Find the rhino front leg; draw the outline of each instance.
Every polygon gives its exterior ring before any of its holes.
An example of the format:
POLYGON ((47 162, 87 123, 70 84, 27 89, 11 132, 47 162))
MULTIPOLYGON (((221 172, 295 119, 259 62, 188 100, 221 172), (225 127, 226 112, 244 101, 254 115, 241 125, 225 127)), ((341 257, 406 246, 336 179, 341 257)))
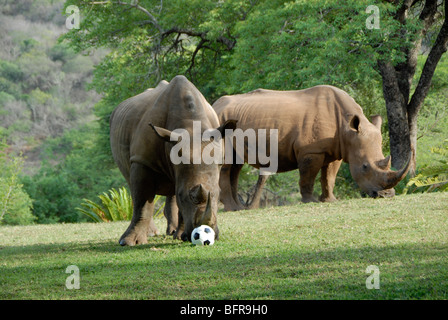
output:
POLYGON ((323 202, 332 202, 337 200, 334 195, 333 192, 335 184, 337 173, 341 165, 342 160, 337 160, 330 163, 326 166, 322 167, 321 172, 321 181, 322 193, 319 200, 323 202))
POLYGON ((300 172, 300 179, 299 184, 302 197, 302 202, 306 203, 309 202, 318 202, 318 200, 314 197, 313 193, 314 189, 314 183, 317 175, 320 169, 322 168, 324 160, 324 154, 312 154, 305 156, 298 161, 298 168, 300 172))
POLYGON ((178 226, 174 234, 173 233, 173 238, 179 240, 185 240, 181 238, 184 233, 185 226, 184 223, 183 218, 181 212, 178 212, 178 226))
POLYGON ((159 234, 157 229, 152 218, 154 207, 154 203, 147 201, 142 207, 138 201, 134 201, 134 206, 133 217, 129 226, 125 232, 124 232, 119 241, 120 245, 125 246, 133 246, 137 244, 146 244, 148 241, 148 236, 154 236, 159 234))
POLYGON ((144 244, 148 242, 148 236, 158 235, 159 233, 154 223, 153 218, 154 203, 155 191, 152 182, 153 181, 151 171, 144 166, 136 163, 132 163, 130 171, 130 184, 131 194, 133 201, 133 216, 130 225, 121 237, 119 241, 120 245, 125 245, 132 246, 138 244, 144 244))
POLYGON ((167 227, 166 234, 169 235, 173 235, 176 231, 178 227, 178 207, 177 205, 175 196, 167 196, 166 199, 164 210, 164 216, 166 217, 167 221, 167 227))

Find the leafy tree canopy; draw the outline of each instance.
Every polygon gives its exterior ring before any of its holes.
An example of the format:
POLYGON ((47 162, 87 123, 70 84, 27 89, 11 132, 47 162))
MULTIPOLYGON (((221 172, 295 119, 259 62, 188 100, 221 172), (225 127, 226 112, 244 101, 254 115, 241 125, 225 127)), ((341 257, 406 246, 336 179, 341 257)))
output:
MULTIPOLYGON (((111 51, 96 69, 92 87, 104 95, 104 100, 97 107, 97 115, 103 118, 103 129, 106 133, 108 115, 119 102, 157 84, 162 79, 170 80, 176 74, 185 74, 203 93, 211 103, 222 95, 246 92, 260 87, 287 90, 304 88, 319 84, 332 84, 347 90, 369 114, 378 113, 388 120, 385 124, 389 131, 393 167, 400 167, 406 162, 412 146, 415 150, 417 135, 417 116, 429 89, 434 71, 448 44, 448 23, 445 18, 447 9, 444 0, 390 0, 386 1, 354 0, 316 0, 312 1, 256 0, 178 0, 168 1, 158 0, 98 1, 68 0, 64 6, 75 5, 80 9, 80 29, 73 29, 62 38, 79 51, 86 51, 100 47, 109 47, 111 51), (422 47, 428 49, 428 58, 420 74, 416 74, 418 53, 422 47), (419 78, 415 87, 411 88, 414 77, 419 78)), ((412 162, 413 171, 415 167, 415 158, 412 162)))
POLYGON ((156 84, 162 79, 170 80, 175 74, 185 74, 212 100, 226 93, 244 92, 260 87, 276 89, 296 89, 324 83, 345 86, 364 84, 379 75, 374 70, 379 55, 396 63, 403 61, 404 55, 400 49, 405 42, 412 42, 413 30, 419 26, 417 19, 406 24, 409 32, 398 36, 398 32, 402 26, 391 16, 395 8, 387 2, 378 2, 380 29, 368 29, 365 22, 373 13, 365 10, 373 1, 277 1, 254 0, 250 1, 231 0, 227 1, 195 0, 159 1, 91 1, 69 0, 65 6, 76 5, 80 8, 81 28, 71 30, 63 38, 79 51, 105 46, 113 49, 96 70, 93 86, 110 100, 117 102, 156 84))

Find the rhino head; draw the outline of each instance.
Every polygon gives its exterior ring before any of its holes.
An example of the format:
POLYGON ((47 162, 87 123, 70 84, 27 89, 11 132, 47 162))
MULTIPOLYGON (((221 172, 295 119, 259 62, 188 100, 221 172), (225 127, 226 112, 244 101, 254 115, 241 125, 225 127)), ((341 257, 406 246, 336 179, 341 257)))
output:
MULTIPOLYGON (((223 139, 218 139, 210 142, 201 142, 199 146, 191 142, 188 159, 183 155, 184 161, 173 165, 173 170, 175 182, 175 192, 180 218, 183 222, 183 232, 179 236, 178 229, 176 235, 185 241, 190 239, 190 235, 193 229, 201 225, 207 225, 213 228, 215 232, 215 237, 218 238, 219 232, 216 213, 218 209, 219 195, 219 177, 222 164, 223 146, 223 139), (200 154, 209 144, 213 144, 214 152, 220 152, 221 161, 214 163, 205 163, 201 156, 201 163, 195 163, 192 158, 195 148, 199 148, 200 154)), ((168 154, 179 139, 179 134, 173 131, 158 127, 152 126, 156 133, 167 142, 168 154)), ((236 121, 230 120, 216 129, 211 129, 217 131, 219 137, 224 137, 226 129, 236 129, 236 121)), ((182 225, 179 220, 179 227, 182 232, 182 225)))
POLYGON ((409 158, 405 166, 401 169, 397 171, 391 170, 391 156, 385 157, 382 152, 382 143, 381 128, 382 120, 380 116, 372 116, 372 123, 367 120, 364 116, 352 115, 348 123, 348 128, 346 128, 346 138, 344 142, 346 160, 349 164, 351 174, 353 178, 364 193, 371 197, 384 197, 393 196, 395 193, 393 189, 406 175, 410 167, 411 162, 412 152, 409 154, 409 158))
POLYGON ((174 181, 176 201, 179 209, 179 226, 174 236, 183 240, 190 240, 190 235, 194 228, 204 224, 214 228, 216 239, 219 233, 216 216, 219 198, 219 177, 222 164, 224 136, 226 129, 236 129, 236 121, 231 119, 220 126, 215 112, 202 95, 186 78, 176 77, 176 84, 182 82, 182 86, 170 96, 168 103, 170 107, 169 111, 172 116, 166 123, 166 129, 150 124, 157 136, 165 141, 165 154, 169 157, 171 177, 174 181), (220 161, 208 162, 203 160, 202 153, 205 148, 211 149, 220 157, 220 161), (207 131, 211 137, 219 137, 216 139, 212 138, 207 141, 195 140, 195 126, 200 123, 200 137, 207 131), (180 157, 182 161, 173 161, 172 150, 176 147, 175 155, 180 157), (180 149, 175 146, 182 142, 184 148, 180 149), (200 156, 198 161, 196 155, 200 156))

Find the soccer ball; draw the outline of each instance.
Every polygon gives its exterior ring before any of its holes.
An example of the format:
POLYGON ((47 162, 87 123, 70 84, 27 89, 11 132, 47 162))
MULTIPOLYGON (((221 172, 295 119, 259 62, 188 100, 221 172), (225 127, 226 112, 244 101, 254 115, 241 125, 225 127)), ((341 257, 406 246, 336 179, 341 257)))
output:
POLYGON ((201 225, 193 230, 191 236, 191 242, 195 245, 213 245, 214 243, 215 238, 215 234, 214 230, 210 227, 206 225, 201 225))

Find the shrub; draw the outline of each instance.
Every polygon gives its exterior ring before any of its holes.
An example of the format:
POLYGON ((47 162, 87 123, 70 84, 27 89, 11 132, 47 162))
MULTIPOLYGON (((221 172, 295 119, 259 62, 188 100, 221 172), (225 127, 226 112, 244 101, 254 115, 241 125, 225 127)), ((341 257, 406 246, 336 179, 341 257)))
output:
MULTIPOLYGON (((126 188, 122 187, 117 190, 113 188, 109 192, 109 194, 105 193, 98 196, 101 201, 101 205, 87 199, 84 199, 84 203, 81 204, 82 208, 75 208, 80 212, 86 215, 96 222, 106 222, 127 220, 131 220, 133 211, 132 199, 126 188)), ((164 204, 158 206, 158 208, 154 214, 155 217, 160 214, 164 206, 164 204)), ((156 207, 161 197, 161 196, 157 195, 154 200, 156 207)))
POLYGON ((72 182, 72 177, 63 171, 47 167, 43 167, 38 173, 33 176, 24 176, 22 179, 25 189, 33 200, 33 213, 37 218, 36 222, 45 224, 52 223, 66 222, 70 223, 82 221, 80 215, 74 208, 79 204, 80 200, 77 196, 80 192, 79 187, 72 182))
POLYGON ((440 155, 444 158, 438 160, 439 163, 435 165, 430 165, 421 169, 417 176, 409 180, 404 191, 405 194, 409 192, 409 193, 422 191, 428 192, 437 191, 448 191, 448 139, 445 140, 443 145, 439 147, 431 148, 431 153, 440 155))
POLYGON ((0 142, 0 166, 2 169, 0 172, 0 224, 7 224, 11 225, 24 224, 31 224, 35 219, 31 212, 32 202, 28 194, 23 190, 23 186, 19 181, 19 176, 23 168, 24 159, 20 156, 9 156, 6 152, 7 146, 4 142, 0 142))
POLYGON ((112 162, 109 158, 97 149, 96 123, 92 122, 78 128, 67 131, 60 137, 46 140, 40 148, 40 157, 42 164, 37 173, 21 178, 26 190, 33 200, 33 214, 38 218, 37 223, 81 222, 91 220, 75 208, 80 206, 84 199, 93 199, 106 190, 119 187, 125 184, 125 180, 116 166, 106 164, 107 161, 112 162))

